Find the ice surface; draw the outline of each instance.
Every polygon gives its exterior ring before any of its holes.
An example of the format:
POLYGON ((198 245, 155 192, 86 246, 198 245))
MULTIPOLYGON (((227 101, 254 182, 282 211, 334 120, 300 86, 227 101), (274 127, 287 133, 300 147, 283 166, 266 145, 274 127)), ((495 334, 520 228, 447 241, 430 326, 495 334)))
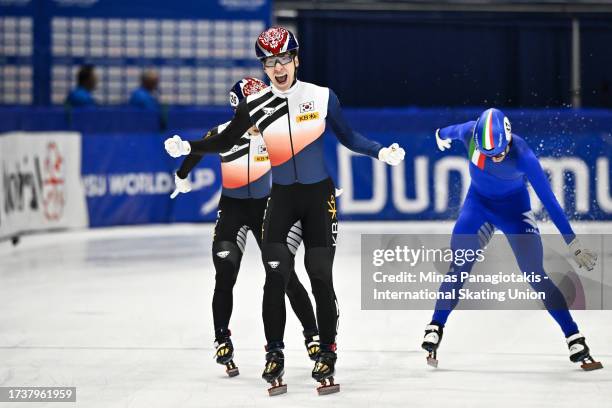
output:
MULTIPOLYGON (((334 407, 601 407, 612 407, 612 311, 579 311, 573 312, 597 359, 603 362, 605 369, 586 373, 569 361, 562 333, 545 311, 456 311, 448 322, 439 356, 440 368, 427 367, 424 352, 419 348, 424 328, 432 313, 428 311, 360 311, 360 233, 401 232, 450 233, 451 223, 343 223, 333 276, 341 312, 338 341, 339 353, 336 379, 342 385, 340 394, 317 396, 297 319, 289 311, 286 332, 286 377, 289 393, 273 398, 267 397, 267 385, 260 377, 264 362, 264 334, 260 316, 264 272, 254 240, 250 237, 235 291, 234 313, 231 325, 241 376, 230 379, 213 359, 211 302, 214 274, 211 258, 211 225, 184 225, 105 229, 26 236, 16 248, 6 242, 0 243, 0 386, 76 386, 78 407, 312 407, 327 403, 334 407)), ((611 232, 612 224, 576 224, 578 231, 611 232)), ((296 264, 301 281, 309 288, 300 250, 296 264)), ((18 407, 61 406, 54 403, 13 404, 18 407)))

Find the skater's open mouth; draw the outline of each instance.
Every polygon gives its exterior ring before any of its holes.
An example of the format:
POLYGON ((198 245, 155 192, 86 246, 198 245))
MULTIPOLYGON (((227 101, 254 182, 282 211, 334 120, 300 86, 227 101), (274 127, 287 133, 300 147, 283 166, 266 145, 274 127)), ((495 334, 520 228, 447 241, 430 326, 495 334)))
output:
POLYGON ((282 85, 286 83, 288 78, 288 76, 286 73, 285 75, 277 76, 275 76, 275 79, 279 85, 282 85))

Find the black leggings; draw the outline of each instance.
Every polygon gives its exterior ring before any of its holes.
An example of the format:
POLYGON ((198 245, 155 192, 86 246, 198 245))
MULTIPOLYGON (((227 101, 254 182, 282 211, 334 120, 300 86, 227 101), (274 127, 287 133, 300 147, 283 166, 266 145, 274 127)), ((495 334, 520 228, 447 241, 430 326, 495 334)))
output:
MULTIPOLYGON (((216 271, 215 280, 215 288, 212 303, 215 332, 218 333, 228 329, 233 307, 233 288, 236 282, 242 256, 246 243, 247 232, 251 230, 261 248, 262 225, 267 198, 257 199, 238 199, 222 196, 219 205, 217 221, 215 227, 213 243, 213 260, 216 271)), ((313 309, 307 292, 292 269, 289 273, 289 280, 286 292, 292 307, 303 327, 305 332, 312 333, 318 331, 313 309)), ((289 249, 294 253, 301 240, 301 232, 299 226, 293 226, 291 235, 293 240, 289 249)))
POLYGON ((334 349, 338 319, 338 308, 332 280, 332 268, 335 251, 338 225, 334 186, 330 178, 313 184, 273 185, 264 220, 262 254, 266 271, 266 280, 264 288, 263 311, 263 319, 268 345, 282 344, 286 318, 284 292, 289 289, 294 265, 294 258, 288 249, 287 243, 291 235, 291 226, 297 221, 301 222, 303 240, 306 248, 304 261, 306 270, 310 279, 313 293, 317 307, 316 311, 322 349, 334 349))

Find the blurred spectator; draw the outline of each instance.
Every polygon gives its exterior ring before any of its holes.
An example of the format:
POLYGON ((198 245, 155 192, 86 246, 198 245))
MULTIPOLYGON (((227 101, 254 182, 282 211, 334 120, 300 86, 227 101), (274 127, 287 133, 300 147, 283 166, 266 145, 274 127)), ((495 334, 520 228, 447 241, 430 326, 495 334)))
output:
POLYGON ((92 92, 96 89, 98 81, 94 65, 86 64, 80 68, 77 74, 77 87, 72 90, 67 96, 65 103, 72 107, 80 107, 95 106, 96 102, 93 97, 92 92))
POLYGON ((157 91, 159 84, 159 76, 155 70, 145 70, 141 76, 141 83, 140 87, 134 90, 131 95, 129 102, 130 105, 136 107, 151 110, 159 110, 160 106, 157 97, 157 91))

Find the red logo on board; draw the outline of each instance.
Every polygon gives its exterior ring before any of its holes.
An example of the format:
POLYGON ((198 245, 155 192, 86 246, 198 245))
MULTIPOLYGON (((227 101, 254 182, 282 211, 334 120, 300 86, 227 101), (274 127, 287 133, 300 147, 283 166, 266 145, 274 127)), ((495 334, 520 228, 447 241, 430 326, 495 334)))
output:
POLYGON ((63 214, 65 203, 65 179, 64 160, 58 147, 55 142, 50 142, 47 146, 46 156, 44 160, 43 195, 43 205, 44 215, 47 220, 58 220, 63 214))

